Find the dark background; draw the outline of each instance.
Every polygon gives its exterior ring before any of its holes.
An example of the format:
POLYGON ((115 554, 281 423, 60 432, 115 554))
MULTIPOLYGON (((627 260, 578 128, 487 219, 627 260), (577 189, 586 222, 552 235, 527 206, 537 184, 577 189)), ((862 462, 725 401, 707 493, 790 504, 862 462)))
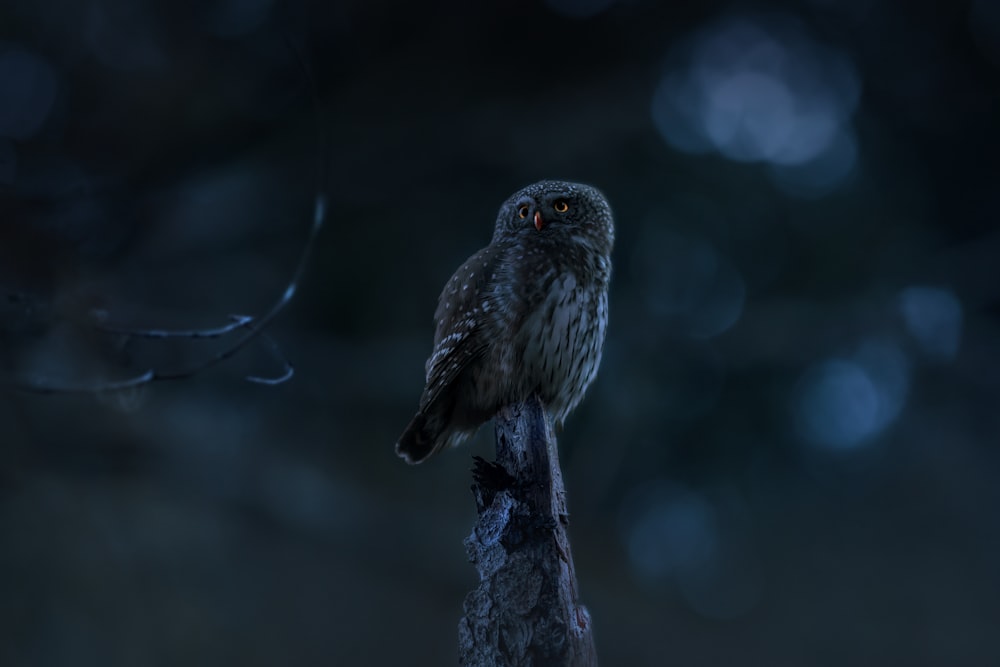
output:
POLYGON ((1000 486, 997 482, 1000 421, 1000 186, 1000 10, 995 2, 901 3, 884 0, 673 3, 633 0, 462 3, 87 0, 23 2, 0 3, 0 369, 0 663, 7 665, 454 665, 463 597, 476 583, 462 544, 474 520, 469 457, 493 454, 489 427, 472 444, 412 469, 394 456, 393 443, 417 406, 438 290, 463 259, 490 240, 496 208, 513 190, 542 177, 581 180, 603 188, 615 208, 618 226, 611 322, 601 375, 560 436, 581 597, 592 613, 602 665, 1000 665, 1000 486), (208 373, 119 393, 35 394, 15 386, 96 386, 147 368, 176 369, 215 353, 225 341, 141 341, 98 333, 94 324, 180 329, 219 326, 233 313, 261 313, 285 290, 306 237, 318 184, 328 193, 329 215, 297 297, 269 331, 298 373, 278 388, 242 382, 244 375, 281 372, 264 341, 208 373))

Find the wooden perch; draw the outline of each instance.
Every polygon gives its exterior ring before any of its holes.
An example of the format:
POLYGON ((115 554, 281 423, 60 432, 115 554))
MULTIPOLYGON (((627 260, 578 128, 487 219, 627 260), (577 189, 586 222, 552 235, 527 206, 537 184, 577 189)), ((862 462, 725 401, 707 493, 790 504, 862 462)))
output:
POLYGON ((478 520, 472 533, 465 541, 467 551, 481 578, 478 587, 467 595, 459 631, 459 664, 472 667, 595 667, 597 663, 589 614, 577 601, 577 582, 567 533, 568 515, 554 432, 540 400, 534 395, 522 404, 503 409, 496 417, 496 464, 477 458, 472 489, 477 503, 478 520))

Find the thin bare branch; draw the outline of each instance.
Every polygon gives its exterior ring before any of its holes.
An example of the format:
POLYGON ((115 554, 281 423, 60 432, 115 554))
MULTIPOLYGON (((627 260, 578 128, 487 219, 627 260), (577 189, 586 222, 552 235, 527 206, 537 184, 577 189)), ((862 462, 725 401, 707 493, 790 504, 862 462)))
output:
POLYGON ((247 331, 227 348, 204 361, 185 369, 174 371, 156 371, 153 380, 171 380, 189 378, 231 358, 260 336, 262 332, 283 310, 294 297, 319 233, 325 221, 326 209, 325 196, 317 195, 313 223, 291 280, 281 296, 264 315, 254 320, 252 326, 240 325, 247 331))
POLYGON ((321 110, 322 106, 317 83, 306 59, 297 45, 289 39, 288 45, 298 61, 310 89, 314 104, 316 125, 319 139, 317 152, 318 182, 312 224, 291 278, 281 295, 265 313, 258 317, 243 315, 232 315, 229 324, 214 328, 181 330, 130 328, 98 324, 98 330, 108 334, 151 339, 212 339, 243 331, 228 347, 203 361, 178 370, 149 369, 133 377, 84 385, 80 384, 39 382, 26 379, 0 379, 0 389, 43 394, 62 393, 96 393, 126 389, 157 381, 185 379, 209 369, 231 358, 257 339, 263 340, 283 366, 282 374, 275 377, 247 376, 245 380, 259 384, 276 385, 285 382, 294 375, 294 368, 275 343, 263 332, 292 300, 304 275, 306 267, 326 218, 326 198, 323 193, 327 154, 325 133, 321 110))
POLYGON ((243 315, 231 315, 229 324, 215 328, 179 330, 148 329, 119 327, 99 324, 96 328, 103 333, 132 337, 152 339, 170 339, 175 338, 198 339, 211 339, 220 337, 253 322, 254 317, 243 315))
POLYGON ((121 380, 97 382, 88 384, 54 384, 29 380, 6 380, 0 381, 0 386, 7 390, 21 392, 40 394, 93 394, 119 391, 137 387, 149 383, 155 379, 155 372, 150 369, 138 375, 121 380))
MULTIPOLYGON (((149 369, 131 378, 87 384, 71 384, 40 382, 27 379, 0 381, 0 387, 10 390, 44 394, 96 393, 122 390, 157 381, 174 380, 189 378, 231 358, 264 333, 264 329, 285 309, 295 295, 320 231, 325 221, 326 211, 325 195, 319 194, 316 199, 312 224, 292 277, 282 294, 266 313, 258 318, 242 315, 234 315, 232 324, 214 329, 181 331, 155 330, 119 330, 114 333, 152 338, 215 338, 242 328, 246 332, 225 349, 213 356, 189 367, 178 370, 149 369)), ((260 384, 275 385, 287 381, 294 373, 293 366, 277 351, 277 347, 270 339, 266 339, 279 358, 283 360, 284 371, 282 375, 275 378, 251 376, 246 380, 260 384)))
POLYGON ((261 341, 266 343, 273 357, 279 361, 284 369, 281 375, 269 378, 260 376, 246 376, 244 379, 249 382, 271 386, 275 386, 287 382, 294 376, 295 372, 294 367, 281 350, 279 345, 266 333, 261 333, 261 341))

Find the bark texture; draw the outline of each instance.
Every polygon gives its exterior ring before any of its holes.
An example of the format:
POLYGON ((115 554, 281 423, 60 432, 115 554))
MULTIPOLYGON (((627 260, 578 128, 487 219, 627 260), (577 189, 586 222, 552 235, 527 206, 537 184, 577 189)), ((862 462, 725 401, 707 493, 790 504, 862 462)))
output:
POLYGON ((523 403, 503 409, 496 417, 496 464, 477 459, 472 489, 477 503, 478 519, 472 534, 465 541, 467 551, 480 576, 479 586, 466 597, 459 633, 459 663, 471 667, 593 667, 597 665, 590 617, 586 609, 577 603, 577 582, 567 533, 568 515, 554 432, 539 399, 534 395, 523 403))

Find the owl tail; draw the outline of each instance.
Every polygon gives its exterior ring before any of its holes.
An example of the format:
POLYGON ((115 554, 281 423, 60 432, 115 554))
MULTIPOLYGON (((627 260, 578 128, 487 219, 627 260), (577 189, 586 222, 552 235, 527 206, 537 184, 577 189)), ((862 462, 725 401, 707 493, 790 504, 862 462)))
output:
POLYGON ((441 448, 440 437, 440 428, 434 429, 424 413, 419 411, 411 421, 396 444, 396 453, 410 464, 419 464, 441 448))
POLYGON ((430 415, 422 411, 416 414, 403 433, 396 444, 395 452, 408 463, 417 464, 422 462, 439 451, 457 445, 474 433, 475 429, 469 430, 456 429, 449 426, 447 420, 432 410, 430 415))

